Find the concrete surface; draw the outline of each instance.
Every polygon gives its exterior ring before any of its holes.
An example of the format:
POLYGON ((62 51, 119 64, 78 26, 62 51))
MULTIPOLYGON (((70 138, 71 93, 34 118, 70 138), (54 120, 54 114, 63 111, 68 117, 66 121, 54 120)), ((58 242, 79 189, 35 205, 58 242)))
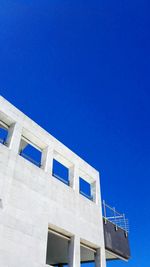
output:
POLYGON ((6 141, 6 145, 0 144, 0 240, 0 266, 5 267, 46 267, 46 257, 48 229, 52 229, 57 231, 70 237, 70 242, 68 251, 69 267, 80 267, 80 242, 93 248, 96 249, 96 267, 105 267, 106 262, 105 255, 103 227, 101 205, 99 172, 93 168, 64 145, 57 140, 24 114, 0 96, 0 121, 8 127, 8 137, 6 141), (25 142, 33 145, 42 152, 41 169, 19 155, 20 147, 25 142), (70 183, 70 187, 64 184, 52 176, 52 168, 53 158, 57 160, 69 169, 70 183), (81 177, 91 184, 94 201, 90 201, 79 193, 79 177, 81 177))

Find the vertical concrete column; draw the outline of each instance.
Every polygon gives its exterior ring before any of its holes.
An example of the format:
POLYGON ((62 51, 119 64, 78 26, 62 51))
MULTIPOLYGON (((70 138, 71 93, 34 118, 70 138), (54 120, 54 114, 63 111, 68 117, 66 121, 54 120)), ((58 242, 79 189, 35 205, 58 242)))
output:
POLYGON ((21 138, 22 132, 22 126, 17 122, 15 123, 13 123, 9 128, 8 134, 7 141, 6 141, 9 148, 15 152, 18 153, 20 145, 21 138))
POLYGON ((52 143, 51 145, 47 146, 42 152, 41 166, 42 164, 41 168, 44 169, 44 170, 52 175, 53 161, 53 154, 54 148, 52 143))
POLYGON ((75 162, 73 166, 69 168, 69 177, 70 185, 78 194, 79 192, 79 166, 78 162, 75 162))
POLYGON ((98 172, 95 178, 95 180, 91 185, 91 192, 93 197, 93 201, 98 205, 100 206, 101 204, 100 189, 100 179, 99 174, 98 172))
POLYGON ((101 264, 101 250, 99 247, 96 251, 95 256, 95 267, 102 267, 101 264))
POLYGON ((80 267, 80 238, 77 236, 73 236, 69 242, 69 249, 68 253, 69 252, 68 262, 69 267, 80 267))
POLYGON ((106 267, 106 262, 105 253, 104 249, 100 248, 98 248, 95 254, 95 267, 106 267))
POLYGON ((97 190, 96 189, 97 185, 95 180, 91 185, 91 193, 93 197, 93 201, 97 204, 97 190))
POLYGON ((106 260, 105 249, 104 246, 101 250, 101 265, 102 267, 106 267, 106 260))

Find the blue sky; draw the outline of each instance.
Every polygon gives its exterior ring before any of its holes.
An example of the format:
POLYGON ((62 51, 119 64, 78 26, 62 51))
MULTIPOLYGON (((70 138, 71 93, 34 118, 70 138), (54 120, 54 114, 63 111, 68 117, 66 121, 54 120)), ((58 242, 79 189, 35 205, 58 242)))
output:
POLYGON ((148 230, 150 215, 149 209, 150 167, 150 103, 150 82, 149 78, 150 66, 150 30, 149 1, 144 0, 86 1, 81 0, 71 1, 67 0, 43 1, 20 0, 18 1, 0 0, 0 94, 6 98, 66 145, 100 171, 101 175, 102 196, 110 204, 114 206, 119 210, 125 212, 130 222, 130 238, 132 258, 128 263, 120 262, 112 262, 107 265, 111 267, 131 267, 148 266, 149 258, 149 246, 150 234, 148 230))

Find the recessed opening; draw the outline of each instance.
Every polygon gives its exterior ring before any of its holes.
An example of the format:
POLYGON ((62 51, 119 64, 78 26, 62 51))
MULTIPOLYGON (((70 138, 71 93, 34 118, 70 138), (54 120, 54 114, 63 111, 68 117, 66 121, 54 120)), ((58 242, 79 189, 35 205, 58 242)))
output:
POLYGON ((52 171, 53 176, 61 181, 66 184, 69 185, 69 172, 68 168, 63 165, 59 162, 57 160, 53 159, 53 173, 52 171))
POLYGON ((88 247, 85 245, 81 243, 80 248, 80 254, 81 262, 81 266, 86 267, 95 267, 95 258, 96 250, 92 248, 88 247))
MULTIPOLYGON (((69 242, 72 242, 70 237, 61 233, 54 231, 56 230, 48 229, 47 247, 46 260, 46 266, 51 266, 64 267, 69 266, 69 257, 72 261, 73 254, 71 253, 69 256, 69 246, 72 244, 69 242)), ((95 263, 96 249, 87 246, 82 243, 80 243, 80 262, 81 262, 80 266, 95 267, 96 265, 95 263)))
POLYGON ((28 143, 22 139, 20 145, 20 155, 26 159, 31 162, 35 165, 39 167, 41 166, 41 151, 34 146, 28 143))
POLYGON ((0 143, 5 144, 6 144, 6 142, 8 134, 8 129, 5 127, 0 123, 0 143))
POLYGON ((91 190, 91 184, 84 180, 83 178, 79 177, 79 186, 80 194, 81 194, 87 198, 93 201, 93 198, 91 190))
POLYGON ((47 247, 46 264, 52 266, 68 266, 68 254, 69 244, 70 238, 64 235, 58 233, 54 231, 49 230, 48 232, 47 247))

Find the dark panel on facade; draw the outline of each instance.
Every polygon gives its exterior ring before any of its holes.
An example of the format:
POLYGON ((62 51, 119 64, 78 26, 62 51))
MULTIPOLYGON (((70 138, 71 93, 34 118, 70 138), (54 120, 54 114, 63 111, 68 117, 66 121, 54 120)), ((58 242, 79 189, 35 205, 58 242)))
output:
POLYGON ((119 228, 120 227, 116 228, 116 227, 113 223, 104 219, 103 221, 104 229, 105 247, 108 250, 119 256, 124 257, 122 258, 129 259, 130 257, 130 250, 128 236, 123 229, 119 228))

